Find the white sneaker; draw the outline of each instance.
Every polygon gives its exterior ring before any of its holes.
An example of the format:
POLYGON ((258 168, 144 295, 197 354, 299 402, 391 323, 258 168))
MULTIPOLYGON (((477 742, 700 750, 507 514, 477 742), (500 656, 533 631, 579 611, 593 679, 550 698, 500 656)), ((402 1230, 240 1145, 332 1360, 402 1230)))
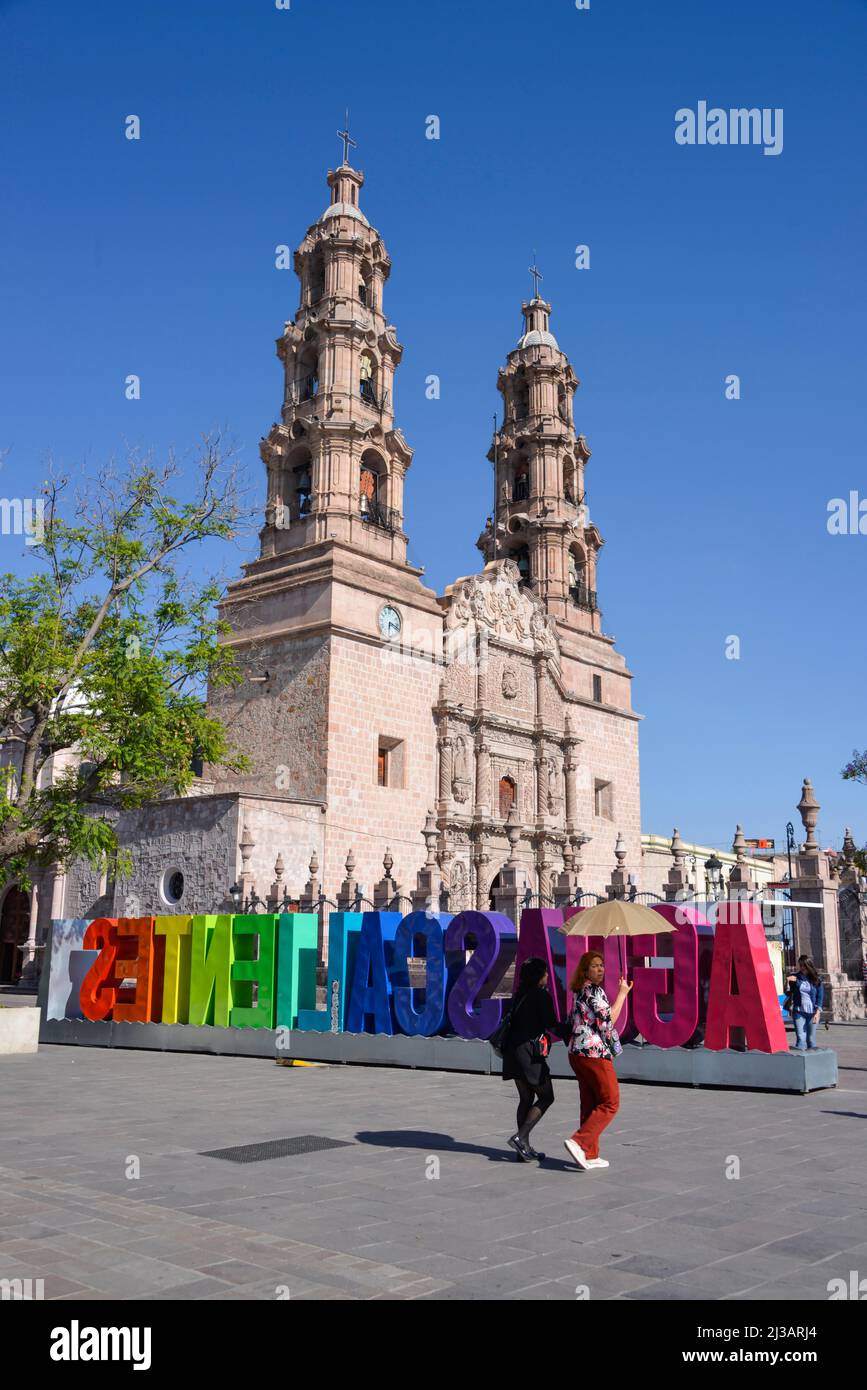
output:
POLYGON ((588 1160, 582 1148, 573 1139, 566 1139, 563 1144, 578 1167, 585 1170, 592 1166, 591 1160, 588 1160))
POLYGON ((609 1161, 600 1158, 587 1160, 588 1167, 593 1168, 606 1168, 610 1166, 609 1161))

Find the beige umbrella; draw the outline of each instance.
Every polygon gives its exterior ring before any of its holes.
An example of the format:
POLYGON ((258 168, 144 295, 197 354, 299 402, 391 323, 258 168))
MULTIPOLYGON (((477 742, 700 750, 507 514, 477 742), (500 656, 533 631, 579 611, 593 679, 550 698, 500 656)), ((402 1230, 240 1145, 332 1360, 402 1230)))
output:
POLYGON ((577 913, 568 919, 559 930, 567 935, 595 937, 653 935, 676 930, 675 926, 656 912, 640 904, 619 899, 613 899, 577 913))

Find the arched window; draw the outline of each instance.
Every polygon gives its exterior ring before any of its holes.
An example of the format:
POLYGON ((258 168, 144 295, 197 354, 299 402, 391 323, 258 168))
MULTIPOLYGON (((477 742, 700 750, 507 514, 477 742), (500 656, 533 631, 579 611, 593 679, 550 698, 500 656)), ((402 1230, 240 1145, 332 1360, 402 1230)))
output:
POLYGON ((318 375, 318 356, 315 349, 307 348, 298 359, 297 392, 297 398, 300 403, 315 398, 318 393, 319 380, 318 375))
POLYGON ((310 299, 311 305, 316 303, 325 295, 325 267, 324 260, 320 257, 311 263, 309 271, 310 299))
POLYGON ((571 458, 565 457, 563 465, 563 485, 564 497, 566 501, 572 504, 576 504, 575 479, 575 467, 574 462, 571 458))
POLYGON ((528 584, 531 578, 529 552, 528 547, 524 546, 516 550, 512 556, 518 568, 520 581, 523 584, 528 584))
POLYGON ((371 267, 369 262, 365 261, 361 264, 358 286, 358 297, 361 303, 368 308, 372 308, 374 299, 373 290, 373 276, 371 267))
POLYGON ((294 467, 293 476, 294 505, 292 507, 292 519, 301 518, 309 514, 311 505, 312 485, 312 479, 311 460, 309 454, 294 467))
POLYGON ((377 378, 376 363, 372 356, 365 351, 361 356, 360 363, 360 393, 363 400, 376 407, 378 403, 376 387, 377 378))
POLYGON ((507 776, 500 779, 499 784, 499 814, 502 819, 506 819, 512 807, 516 801, 516 786, 514 781, 507 776))
POLYGON ((528 465, 525 463, 519 463, 516 468, 514 479, 512 495, 512 500, 515 501, 527 500, 530 495, 530 485, 528 465))
POLYGON ((512 399, 515 419, 520 420, 526 418, 530 412, 529 386, 523 374, 519 374, 516 378, 512 399))
POLYGON ((563 385, 558 385, 558 412, 561 420, 568 424, 570 420, 568 397, 566 389, 563 385))
POLYGON ((372 517, 376 510, 378 501, 378 474, 371 468, 362 463, 360 472, 359 493, 359 512, 364 517, 372 517))

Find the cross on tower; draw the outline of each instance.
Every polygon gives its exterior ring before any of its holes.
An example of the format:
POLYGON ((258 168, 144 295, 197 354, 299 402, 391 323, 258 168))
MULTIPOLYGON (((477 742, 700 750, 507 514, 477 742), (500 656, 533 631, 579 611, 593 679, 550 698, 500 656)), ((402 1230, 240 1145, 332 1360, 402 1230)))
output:
POLYGON ((344 145, 343 166, 348 165, 348 152, 350 146, 357 148, 357 143, 351 137, 349 130, 349 112, 347 107, 345 121, 345 129, 337 132, 338 137, 343 141, 344 145))
POLYGON ((536 265, 535 252, 534 254, 534 262, 533 267, 529 268, 529 272, 533 278, 534 282, 534 299, 539 299, 539 281, 543 278, 536 265))

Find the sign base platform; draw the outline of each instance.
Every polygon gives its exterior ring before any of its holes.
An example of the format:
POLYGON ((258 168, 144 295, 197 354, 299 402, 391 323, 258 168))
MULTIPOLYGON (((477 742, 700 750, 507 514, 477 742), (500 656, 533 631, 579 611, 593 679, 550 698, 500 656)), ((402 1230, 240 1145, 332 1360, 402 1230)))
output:
MULTIPOLYGON (((356 1065, 392 1066, 498 1075, 502 1064, 487 1042, 440 1036, 418 1037, 384 1034, 191 1026, 182 1024, 93 1022, 82 1019, 42 1019, 39 1043, 273 1058, 356 1065)), ((832 1049, 822 1048, 807 1052, 711 1051, 702 1048, 667 1048, 629 1043, 615 1064, 621 1082, 803 1093, 837 1086, 837 1055, 832 1049)), ((554 1077, 573 1079, 565 1048, 556 1043, 548 1060, 554 1077)))

